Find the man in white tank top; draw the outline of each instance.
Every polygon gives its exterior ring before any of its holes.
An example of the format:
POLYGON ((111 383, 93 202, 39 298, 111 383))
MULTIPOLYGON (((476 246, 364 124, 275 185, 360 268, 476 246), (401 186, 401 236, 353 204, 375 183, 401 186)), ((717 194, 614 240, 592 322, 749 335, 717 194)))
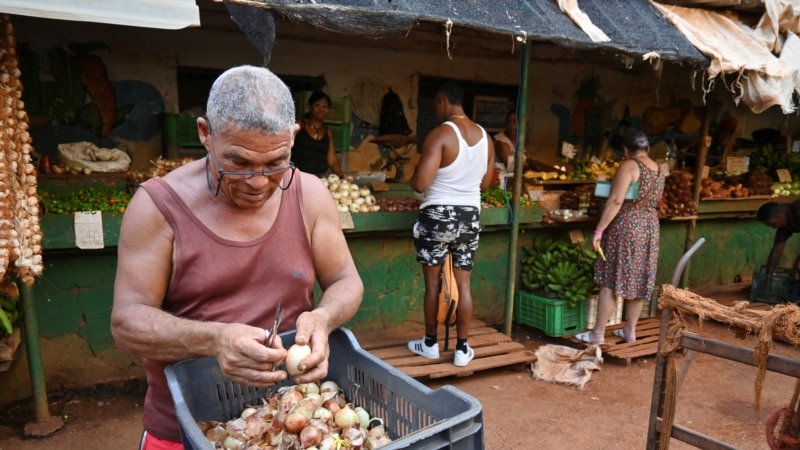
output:
POLYGON ((438 298, 442 284, 440 275, 447 254, 452 253, 453 271, 459 296, 457 315, 457 340, 454 361, 455 366, 466 366, 474 357, 474 351, 467 342, 472 313, 470 279, 474 255, 477 249, 480 227, 480 192, 489 186, 494 170, 494 148, 492 140, 484 129, 466 117, 463 108, 464 91, 456 82, 448 81, 436 92, 434 106, 437 120, 444 122, 430 132, 423 143, 422 154, 410 184, 415 191, 425 195, 413 230, 417 261, 421 263, 425 282, 424 307, 425 337, 408 343, 409 351, 430 359, 439 359, 439 346, 437 340, 437 318, 438 298))

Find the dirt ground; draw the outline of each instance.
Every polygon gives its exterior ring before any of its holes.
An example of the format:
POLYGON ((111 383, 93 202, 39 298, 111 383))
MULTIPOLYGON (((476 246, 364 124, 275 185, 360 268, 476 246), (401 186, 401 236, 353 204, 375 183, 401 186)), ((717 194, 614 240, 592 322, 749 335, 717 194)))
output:
MULTIPOLYGON (((433 389, 449 383, 479 399, 483 407, 486 449, 539 449, 643 449, 646 444, 655 362, 654 358, 634 359, 630 367, 608 358, 583 389, 532 380, 530 367, 519 365, 479 372, 473 376, 424 382, 433 389)), ((755 367, 698 354, 691 366, 679 394, 675 422, 700 431, 742 449, 767 449, 764 421, 770 413, 790 402, 796 381, 789 377, 768 372, 764 385, 760 412, 756 413, 754 406, 755 367)), ((23 401, 0 409, 0 450, 21 449, 72 449, 95 450, 113 448, 136 448, 141 434, 141 416, 144 385, 142 379, 126 383, 98 386, 81 390, 55 390, 49 393, 50 413, 66 416, 66 425, 52 436, 41 439, 24 439, 22 430, 25 423, 33 419, 31 400, 23 401)), ((548 338, 533 328, 514 327, 513 338, 533 350, 544 344, 565 344, 564 340, 548 338)), ((703 336, 753 348, 755 340, 751 335, 744 340, 736 339, 732 331, 717 323, 709 322, 699 331, 703 336)), ((799 350, 777 341, 771 353, 800 360, 799 350)), ((695 448, 672 439, 671 449, 695 448)))

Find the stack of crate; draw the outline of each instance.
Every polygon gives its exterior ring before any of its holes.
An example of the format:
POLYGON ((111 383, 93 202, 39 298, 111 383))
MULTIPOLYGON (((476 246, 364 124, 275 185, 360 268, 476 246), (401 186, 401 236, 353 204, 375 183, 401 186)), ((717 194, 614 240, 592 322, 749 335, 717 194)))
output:
POLYGON ((164 118, 163 122, 164 128, 163 132, 166 149, 166 157, 170 159, 187 158, 185 157, 196 158, 204 156, 206 151, 199 139, 196 122, 197 117, 170 113, 164 113, 164 118))

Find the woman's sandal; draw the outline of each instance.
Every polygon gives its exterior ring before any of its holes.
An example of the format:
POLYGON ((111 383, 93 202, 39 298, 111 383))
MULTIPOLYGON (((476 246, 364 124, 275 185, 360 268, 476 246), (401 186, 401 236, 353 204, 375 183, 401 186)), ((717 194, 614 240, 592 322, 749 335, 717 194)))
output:
POLYGON ((631 343, 636 341, 636 339, 630 340, 627 338, 624 332, 624 328, 620 328, 612 331, 612 334, 622 339, 627 343, 631 343))
POLYGON ((582 342, 597 345, 604 344, 604 339, 598 341, 591 338, 595 335, 591 329, 587 331, 583 332, 574 335, 575 338, 582 342))

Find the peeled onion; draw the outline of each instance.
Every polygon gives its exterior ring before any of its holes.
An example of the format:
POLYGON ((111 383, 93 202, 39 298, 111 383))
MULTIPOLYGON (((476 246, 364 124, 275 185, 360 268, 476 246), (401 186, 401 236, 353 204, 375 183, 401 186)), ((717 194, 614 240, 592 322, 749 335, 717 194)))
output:
POLYGON ((299 375, 305 372, 305 370, 301 370, 299 366, 300 362, 306 358, 311 354, 311 350, 310 346, 306 345, 294 344, 288 349, 286 359, 286 368, 288 373, 294 376, 299 375))

